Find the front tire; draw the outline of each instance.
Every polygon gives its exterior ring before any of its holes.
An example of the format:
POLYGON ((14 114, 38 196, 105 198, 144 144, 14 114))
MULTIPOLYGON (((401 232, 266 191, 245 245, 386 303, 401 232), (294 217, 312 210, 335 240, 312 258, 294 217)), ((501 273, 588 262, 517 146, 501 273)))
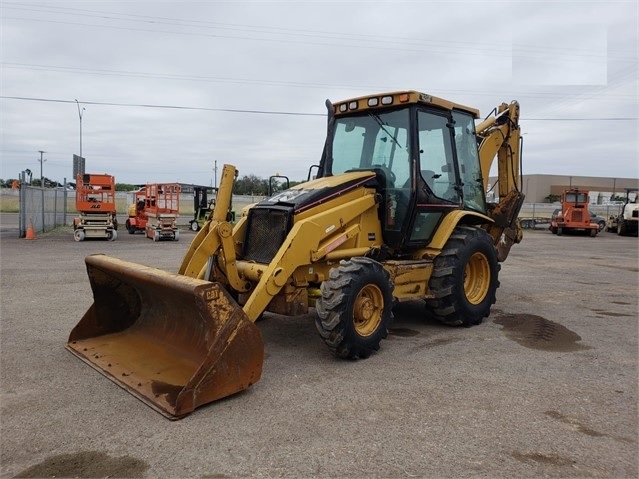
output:
POLYGON ((321 284, 322 295, 316 303, 317 318, 316 326, 320 335, 334 355, 341 358, 356 359, 369 357, 372 352, 378 350, 381 340, 387 337, 389 324, 392 318, 392 284, 389 273, 377 262, 369 258, 356 257, 347 261, 342 260, 339 266, 330 270, 328 279, 321 284))
POLYGON ((199 226, 198 222, 194 220, 194 221, 191 222, 190 227, 192 231, 197 232, 199 230, 199 226))
POLYGON ((479 324, 490 314, 490 309, 496 300, 496 291, 499 286, 498 274, 500 267, 497 258, 497 252, 488 233, 478 227, 457 226, 440 254, 435 258, 433 270, 429 284, 429 288, 435 299, 426 299, 426 308, 438 321, 451 326, 463 326, 467 327, 479 324))
POLYGON ((135 233, 135 227, 132 226, 129 220, 126 220, 125 225, 125 227, 130 235, 135 233))

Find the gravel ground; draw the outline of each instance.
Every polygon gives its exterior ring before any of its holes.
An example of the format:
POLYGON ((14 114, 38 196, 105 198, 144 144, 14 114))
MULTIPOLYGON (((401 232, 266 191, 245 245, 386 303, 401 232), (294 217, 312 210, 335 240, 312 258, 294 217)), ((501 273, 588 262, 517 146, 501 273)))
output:
POLYGON ((493 314, 480 325, 469 329, 444 327, 425 316, 420 302, 403 303, 396 308, 392 331, 379 352, 366 360, 352 362, 333 359, 314 329, 314 313, 298 319, 269 314, 258 325, 264 336, 266 357, 262 379, 245 392, 200 408, 183 420, 170 422, 77 359, 64 348, 69 333, 93 301, 83 260, 86 255, 97 252, 175 272, 194 234, 184 230, 179 242, 154 242, 139 235, 120 234, 116 242, 93 241, 73 242, 71 231, 62 229, 29 241, 4 233, 0 244, 1 274, 1 477, 169 477, 194 478, 279 477, 399 478, 404 477, 553 477, 636 478, 638 474, 638 239, 603 233, 594 238, 551 235, 548 231, 526 231, 523 243, 515 246, 501 270, 501 284, 493 314))

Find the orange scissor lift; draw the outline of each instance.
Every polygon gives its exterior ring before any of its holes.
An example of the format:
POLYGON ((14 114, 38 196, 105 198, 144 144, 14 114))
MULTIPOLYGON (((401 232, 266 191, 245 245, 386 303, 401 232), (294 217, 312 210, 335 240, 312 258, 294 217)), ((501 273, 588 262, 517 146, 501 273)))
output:
POLYGON ((179 215, 179 207, 180 185, 176 183, 166 183, 164 184, 147 184, 145 190, 143 215, 146 216, 145 233, 147 237, 155 241, 166 240, 164 239, 177 241, 179 238, 179 231, 177 225, 177 219, 179 215))
POLYGON ((79 214, 74 220, 73 224, 75 241, 82 241, 86 238, 103 238, 112 241, 117 238, 117 226, 115 196, 115 177, 107 174, 78 174, 76 180, 76 209, 79 214))

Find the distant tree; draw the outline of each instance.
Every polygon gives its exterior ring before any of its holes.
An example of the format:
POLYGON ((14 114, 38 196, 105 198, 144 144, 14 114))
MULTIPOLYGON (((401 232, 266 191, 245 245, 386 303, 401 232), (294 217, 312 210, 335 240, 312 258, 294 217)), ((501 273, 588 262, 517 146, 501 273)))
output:
POLYGON ((138 186, 130 184, 118 183, 116 183, 115 188, 116 191, 134 191, 138 189, 138 186))
POLYGON ((622 196, 620 195, 615 194, 610 197, 610 201, 621 201, 621 202, 625 201, 625 196, 622 196))
POLYGON ((561 196, 556 194, 550 194, 544 198, 548 203, 553 203, 560 200, 561 196))
POLYGON ((236 181, 233 188, 233 193, 237 195, 252 195, 265 196, 268 192, 268 180, 260 178, 255 175, 246 175, 236 181))

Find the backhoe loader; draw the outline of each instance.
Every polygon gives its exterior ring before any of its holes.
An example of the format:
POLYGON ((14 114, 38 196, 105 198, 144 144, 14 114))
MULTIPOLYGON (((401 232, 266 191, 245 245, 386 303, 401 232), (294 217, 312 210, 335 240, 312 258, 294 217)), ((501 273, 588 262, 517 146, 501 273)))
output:
POLYGON ((183 417, 199 406, 246 389, 261 377, 264 345, 255 321, 266 311, 287 315, 305 315, 314 306, 318 333, 334 356, 350 359, 365 358, 379 349, 381 341, 387 336, 394 304, 401 301, 424 300, 424 315, 452 326, 474 326, 488 316, 498 288, 499 262, 506 260, 511 246, 523 238, 517 218, 521 205, 519 103, 501 104, 480 123, 478 110, 415 91, 402 91, 355 98, 333 104, 327 100, 328 118, 327 136, 320 162, 309 169, 309 180, 249 207, 234 225, 228 220, 233 182, 239 174, 233 165, 224 165, 213 214, 194 238, 175 274, 101 255, 91 255, 85 259, 95 301, 71 333, 67 345, 69 351, 172 420, 183 417), (499 203, 487 204, 485 198, 490 167, 497 158, 499 203))

